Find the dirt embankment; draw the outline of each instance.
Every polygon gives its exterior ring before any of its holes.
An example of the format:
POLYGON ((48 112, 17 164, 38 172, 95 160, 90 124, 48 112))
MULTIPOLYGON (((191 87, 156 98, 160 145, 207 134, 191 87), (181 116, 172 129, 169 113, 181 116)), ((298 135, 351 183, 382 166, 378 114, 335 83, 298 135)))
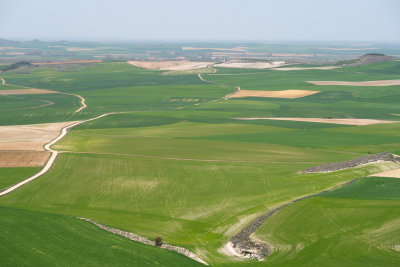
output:
POLYGON ((386 161, 400 163, 400 157, 396 155, 392 154, 388 152, 383 152, 377 154, 361 157, 351 160, 343 162, 331 163, 325 164, 318 166, 313 167, 302 171, 301 173, 325 173, 337 171, 355 167, 362 165, 383 161, 386 161))
POLYGON ((215 65, 215 67, 228 68, 237 68, 256 69, 263 69, 276 68, 285 65, 285 62, 283 61, 278 61, 276 62, 230 62, 222 63, 215 65))
POLYGON ((345 125, 352 125, 359 126, 376 124, 395 123, 399 123, 400 121, 374 120, 376 119, 364 119, 346 118, 342 119, 334 118, 296 118, 276 117, 251 117, 247 118, 235 118, 233 119, 246 120, 276 120, 297 121, 307 122, 322 123, 340 124, 345 125))
POLYGON ((182 61, 128 61, 127 63, 138 67, 146 69, 163 70, 186 70, 197 69, 206 68, 210 65, 215 64, 212 62, 202 62, 182 61))
POLYGON ((39 65, 37 66, 44 65, 56 65, 73 64, 80 64, 97 63, 102 63, 102 60, 78 60, 76 61, 66 61, 48 62, 34 62, 30 64, 35 65, 39 65))
POLYGON ((284 71, 288 71, 305 70, 330 70, 340 68, 342 67, 336 66, 322 66, 320 67, 289 67, 277 68, 273 68, 273 70, 284 71))
POLYGON ((400 79, 396 79, 398 80, 388 80, 368 81, 353 82, 347 81, 307 81, 305 82, 310 83, 316 85, 326 85, 345 86, 393 86, 400 85, 400 79))
POLYGON ((255 97, 276 98, 281 98, 294 99, 303 97, 315 94, 320 92, 321 91, 303 90, 292 90, 272 91, 250 90, 240 90, 229 96, 229 98, 236 98, 251 97, 255 97))

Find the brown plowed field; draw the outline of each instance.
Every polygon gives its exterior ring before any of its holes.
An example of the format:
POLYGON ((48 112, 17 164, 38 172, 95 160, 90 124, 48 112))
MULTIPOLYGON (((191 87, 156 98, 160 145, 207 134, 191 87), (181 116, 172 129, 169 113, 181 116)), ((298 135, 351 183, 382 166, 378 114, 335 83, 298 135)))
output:
POLYGON ((58 93, 58 92, 50 90, 44 89, 35 89, 31 88, 33 89, 16 89, 4 90, 0 90, 0 95, 20 95, 37 94, 47 94, 58 93))
POLYGON ((299 98, 315 94, 320 92, 321 91, 301 90, 292 90, 272 91, 268 91, 248 90, 240 90, 233 94, 228 97, 229 98, 234 98, 253 97, 257 97, 278 98, 285 98, 292 99, 299 98))
POLYGON ((361 126, 364 125, 381 124, 390 123, 399 123, 400 121, 374 120, 376 119, 358 119, 342 118, 344 119, 336 118, 338 119, 333 118, 329 119, 330 118, 295 118, 275 117, 255 117, 251 118, 237 118, 235 119, 246 120, 276 120, 297 121, 307 122, 326 123, 336 124, 351 125, 361 126))
POLYGON ((3 167, 39 167, 45 165, 51 153, 47 151, 0 151, 0 168, 3 167))
POLYGON ((59 135, 62 128, 76 122, 62 122, 60 123, 52 123, 42 124, 24 125, 0 126, 0 151, 3 150, 13 151, 17 150, 21 151, 25 150, 44 151, 43 146, 48 143, 59 135))
POLYGON ((68 61, 50 62, 40 62, 32 63, 32 65, 54 65, 71 64, 77 64, 94 63, 102 63, 102 60, 82 60, 78 61, 68 61))
POLYGON ((128 61, 127 63, 138 67, 146 69, 163 70, 185 70, 196 69, 205 68, 214 63, 212 62, 201 62, 181 61, 128 61))
POLYGON ((317 85, 330 85, 349 86, 391 86, 400 85, 400 79, 396 80, 388 80, 368 81, 353 82, 345 81, 306 81, 309 83, 317 85))

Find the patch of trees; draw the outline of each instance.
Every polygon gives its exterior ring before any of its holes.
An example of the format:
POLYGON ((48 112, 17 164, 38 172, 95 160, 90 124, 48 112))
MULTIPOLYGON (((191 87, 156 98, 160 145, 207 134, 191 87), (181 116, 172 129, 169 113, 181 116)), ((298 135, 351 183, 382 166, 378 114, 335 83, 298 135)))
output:
POLYGON ((21 62, 17 62, 7 66, 3 68, 3 72, 4 71, 14 70, 19 68, 28 66, 32 66, 33 65, 29 62, 23 61, 19 61, 21 62))

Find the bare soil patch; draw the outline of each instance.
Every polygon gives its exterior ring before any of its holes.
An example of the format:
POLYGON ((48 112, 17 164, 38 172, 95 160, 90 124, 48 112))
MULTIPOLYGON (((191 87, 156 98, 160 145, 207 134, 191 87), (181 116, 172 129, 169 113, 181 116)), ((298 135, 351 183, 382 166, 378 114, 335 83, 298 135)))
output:
POLYGON ((240 68, 259 69, 264 69, 280 67, 286 63, 282 61, 277 61, 275 62, 270 62, 272 63, 266 62, 242 62, 244 63, 237 62, 233 62, 223 63, 215 65, 215 67, 232 68, 240 68))
POLYGON ((305 81, 307 82, 316 85, 331 85, 350 86, 391 86, 400 85, 400 79, 396 80, 388 80, 368 81, 353 82, 347 81, 305 81))
POLYGON ((102 60, 82 60, 78 61, 67 61, 49 62, 42 62, 30 63, 33 65, 54 65, 71 64, 78 64, 95 63, 102 63, 102 60))
POLYGON ((44 166, 50 156, 50 152, 46 151, 0 151, 0 167, 35 167, 44 166))
POLYGON ((128 61, 127 63, 138 67, 147 69, 164 70, 184 70, 199 69, 208 67, 208 66, 213 64, 213 62, 201 62, 181 61, 128 61))
POLYGON ((323 66, 319 67, 292 67, 278 68, 274 68, 274 70, 285 71, 302 70, 330 70, 340 68, 339 66, 326 66, 322 67, 323 66))
POLYGON ((246 120, 258 120, 262 119, 271 120, 277 120, 298 121, 308 122, 325 123, 337 124, 350 125, 354 125, 358 126, 367 125, 377 124, 390 123, 399 123, 400 121, 374 120, 376 119, 360 119, 346 118, 342 119, 328 118, 301 118, 273 117, 263 117, 258 118, 237 118, 235 119, 246 120))
POLYGON ((16 55, 16 56, 20 55, 24 55, 27 53, 23 52, 6 52, 2 54, 7 55, 16 55))
POLYGON ((50 90, 44 89, 37 89, 31 88, 33 89, 16 89, 4 90, 0 90, 0 95, 21 95, 38 94, 49 94, 58 93, 58 92, 50 90))
POLYGON ((244 47, 225 48, 206 48, 190 47, 182 47, 182 50, 206 50, 223 51, 233 51, 242 52, 246 52, 246 49, 245 51, 244 47))
POLYGON ((369 176, 381 177, 396 178, 400 178, 400 169, 394 169, 396 170, 383 171, 385 172, 377 173, 369 176))
POLYGON ((67 48, 66 51, 89 51, 94 50, 94 48, 67 48))
POLYGON ((299 98, 315 94, 320 92, 321 91, 301 90, 292 90, 272 91, 268 91, 248 90, 240 90, 235 93, 229 96, 228 98, 232 98, 253 97, 258 97, 279 98, 285 98, 292 99, 299 98))
POLYGON ((352 51, 369 50, 375 50, 378 48, 334 48, 326 47, 322 47, 318 49, 327 50, 344 51, 352 51))
POLYGON ((44 145, 49 142, 55 138, 59 135, 62 128, 76 122, 65 122, 55 123, 41 124, 6 126, 0 126, 0 150, 15 151, 15 150, 22 151, 30 150, 35 151, 44 151, 44 145))
POLYGON ((315 55, 313 54, 301 54, 285 53, 272 53, 272 56, 275 57, 312 57, 315 55))

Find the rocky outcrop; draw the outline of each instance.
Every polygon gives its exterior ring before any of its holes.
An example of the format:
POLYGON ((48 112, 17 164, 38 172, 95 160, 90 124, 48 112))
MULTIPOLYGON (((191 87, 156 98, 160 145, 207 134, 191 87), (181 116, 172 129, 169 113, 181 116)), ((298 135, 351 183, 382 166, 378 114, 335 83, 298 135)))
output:
MULTIPOLYGON (((255 219, 247 226, 237 234, 231 238, 230 242, 231 246, 240 256, 255 259, 261 261, 272 252, 272 247, 267 244, 252 237, 252 234, 256 232, 270 217, 282 209, 293 203, 309 198, 328 192, 329 190, 325 190, 320 192, 304 196, 291 201, 269 211, 255 219)), ((332 163, 322 165, 310 168, 306 170, 302 171, 302 173, 309 173, 330 172, 354 167, 365 164, 382 161, 391 161, 400 163, 400 157, 388 152, 385 152, 359 158, 344 162, 332 163)), ((356 180, 352 180, 342 185, 342 186, 346 186, 354 182, 356 180)))
POLYGON ((232 237, 230 241, 234 250, 243 257, 252 258, 261 261, 272 252, 272 247, 267 244, 256 239, 252 237, 252 234, 258 230, 270 217, 282 209, 289 205, 304 199, 310 198, 317 195, 329 191, 328 190, 316 193, 301 197, 291 201, 267 212, 254 220, 246 227, 236 235, 232 237))
POLYGON ((398 58, 390 56, 387 56, 383 54, 375 53, 370 53, 363 55, 352 60, 341 62, 346 66, 360 66, 369 64, 374 63, 384 62, 388 61, 397 60, 398 58))
POLYGON ((400 163, 400 157, 396 155, 392 154, 388 152, 383 152, 377 154, 361 157, 351 160, 343 162, 331 163, 325 164, 318 166, 312 167, 308 169, 302 171, 301 173, 324 173, 337 171, 362 165, 382 161, 387 161, 396 162, 400 163))

